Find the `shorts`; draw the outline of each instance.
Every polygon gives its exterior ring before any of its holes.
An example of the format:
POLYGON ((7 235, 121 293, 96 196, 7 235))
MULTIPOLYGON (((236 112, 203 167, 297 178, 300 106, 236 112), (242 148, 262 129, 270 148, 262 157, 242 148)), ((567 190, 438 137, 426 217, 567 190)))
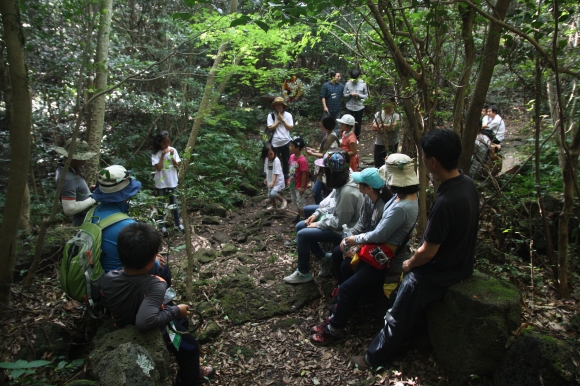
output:
POLYGON ((275 189, 268 189, 268 198, 271 199, 276 199, 278 197, 279 193, 279 191, 275 189))
POLYGON ((291 196, 293 201, 296 205, 299 210, 303 210, 305 206, 305 194, 301 194, 299 190, 295 189, 294 190, 290 190, 291 196))

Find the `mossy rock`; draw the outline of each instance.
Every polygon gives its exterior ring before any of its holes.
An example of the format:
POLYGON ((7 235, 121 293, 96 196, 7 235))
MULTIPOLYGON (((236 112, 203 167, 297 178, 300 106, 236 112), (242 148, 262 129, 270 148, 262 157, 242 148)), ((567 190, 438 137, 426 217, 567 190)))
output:
POLYGON ((221 327, 216 323, 212 321, 208 323, 198 335, 197 338, 200 344, 204 344, 212 341, 221 334, 221 327))
POLYGON ((238 249, 234 244, 227 243, 222 245, 222 249, 221 252, 223 256, 230 256, 236 253, 237 253, 238 249))
POLYGON ((565 341, 559 340, 528 327, 516 339, 509 349, 503 361, 494 374, 496 386, 509 386, 576 385, 575 366, 572 358, 575 353, 574 347, 565 341))
POLYGON ((238 275, 238 278, 229 278, 218 285, 218 291, 223 311, 234 324, 241 324, 250 321, 264 320, 276 316, 286 315, 294 312, 321 297, 319 290, 314 282, 297 285, 290 285, 285 283, 280 279, 279 283, 269 288, 256 287, 250 278, 242 279, 243 275, 238 275))
POLYGON ((201 302, 195 307, 196 311, 200 313, 203 317, 209 317, 217 315, 217 311, 214 304, 210 302, 201 302))
POLYGON ((271 215, 271 211, 267 210, 261 210, 256 212, 255 212, 252 217, 255 219, 262 219, 269 218, 271 215))
POLYGON ((252 197, 251 200, 254 203, 260 203, 265 200, 268 199, 267 195, 259 195, 252 197))
POLYGON ((222 232, 216 232, 210 237, 214 240, 220 243, 226 243, 230 240, 230 236, 222 232))
POLYGON ((258 244, 253 247, 252 247, 251 251, 254 252, 261 252, 266 251, 266 246, 263 244, 258 244))
POLYGON ((228 355, 233 356, 231 357, 237 356, 241 356, 245 358, 250 358, 254 356, 254 352, 252 349, 242 346, 235 346, 227 350, 228 355))
POLYGON ((237 257, 240 262, 244 264, 251 264, 255 263, 255 259, 253 257, 243 254, 239 255, 237 257))
POLYGON ((216 216, 224 218, 227 216, 227 210, 222 205, 215 203, 211 203, 203 206, 202 211, 203 214, 211 216, 216 216))
POLYGON ((236 192, 235 192, 230 195, 231 203, 234 207, 242 207, 246 201, 247 200, 247 196, 241 194, 236 192))
POLYGON ((220 225, 221 222, 219 218, 214 216, 202 216, 202 220, 201 218, 202 224, 211 225, 220 225))
POLYGON ((194 258, 199 262, 202 264, 206 264, 211 262, 215 260, 217 255, 217 253, 214 249, 201 248, 194 253, 194 258))
POLYGON ((245 194, 252 197, 256 196, 258 193, 258 189, 249 182, 247 181, 243 181, 239 186, 240 191, 241 191, 245 194))
POLYGON ((493 373, 502 360, 506 351, 505 347, 511 331, 520 327, 521 301, 519 292, 515 286, 475 271, 472 277, 450 287, 447 291, 442 300, 434 302, 429 307, 428 316, 429 334, 439 365, 454 382, 459 384, 470 379, 472 373, 480 376, 493 373))

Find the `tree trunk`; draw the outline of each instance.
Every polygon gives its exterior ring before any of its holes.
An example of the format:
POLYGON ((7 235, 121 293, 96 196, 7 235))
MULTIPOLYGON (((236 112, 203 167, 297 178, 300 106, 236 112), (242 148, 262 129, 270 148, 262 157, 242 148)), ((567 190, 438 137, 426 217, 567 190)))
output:
MULTIPOLYGON (((98 92, 107 89, 108 67, 108 56, 112 14, 112 0, 101 0, 100 7, 100 14, 97 40, 96 63, 95 91, 98 92)), ((96 152, 96 156, 86 162, 84 175, 86 180, 89 185, 94 184, 99 170, 100 154, 101 143, 103 136, 106 101, 106 94, 95 99, 91 107, 92 111, 90 119, 90 132, 87 140, 89 147, 89 151, 96 152)))
MULTIPOLYGON (((485 47, 482 55, 483 57, 479 70, 476 82, 472 94, 467 114, 462 140, 462 152, 459 162, 459 168, 468 173, 470 168, 474 147, 476 137, 480 129, 479 124, 482 108, 485 102, 489 86, 497 60, 502 27, 494 22, 490 21, 485 47)), ((503 21, 505 17, 510 4, 511 0, 497 0, 494 8, 494 16, 498 19, 503 21)))
POLYGON ((1 0, 0 7, 4 31, 4 40, 6 45, 13 101, 11 118, 9 122, 10 134, 11 157, 5 204, 3 211, 3 221, 0 230, 0 303, 8 304, 10 300, 10 286, 12 282, 15 258, 18 228, 16 222, 20 215, 23 194, 27 183, 28 171, 30 163, 30 153, 32 108, 29 87, 28 71, 25 60, 25 40, 22 28, 19 10, 15 0, 1 0))
POLYGON ((21 207, 19 219, 19 228, 24 234, 28 236, 31 231, 30 216, 30 192, 28 184, 26 184, 25 187, 22 198, 22 202, 21 207))

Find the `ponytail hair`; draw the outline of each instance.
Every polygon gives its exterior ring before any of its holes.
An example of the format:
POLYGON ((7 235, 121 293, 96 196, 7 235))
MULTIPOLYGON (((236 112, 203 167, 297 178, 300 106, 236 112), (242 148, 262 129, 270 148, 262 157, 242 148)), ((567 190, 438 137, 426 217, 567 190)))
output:
POLYGON ((161 149, 161 145, 160 147, 161 142, 167 138, 169 138, 169 132, 167 131, 161 131, 156 134, 153 140, 152 145, 152 153, 154 154, 160 151, 161 149))
MULTIPOLYGON (((265 142, 263 148, 262 147, 261 157, 260 157, 263 163, 264 162, 270 150, 274 151, 273 146, 271 143, 267 142, 265 142)), ((276 154, 275 151, 274 154, 276 154)))

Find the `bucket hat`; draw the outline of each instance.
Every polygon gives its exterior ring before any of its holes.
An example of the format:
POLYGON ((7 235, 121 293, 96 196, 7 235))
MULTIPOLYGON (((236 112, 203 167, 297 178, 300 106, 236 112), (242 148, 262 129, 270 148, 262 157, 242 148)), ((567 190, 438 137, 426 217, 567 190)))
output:
POLYGON ((288 107, 283 98, 281 97, 276 97, 272 103, 271 104, 271 109, 275 109, 275 106, 279 104, 284 105, 282 106, 286 109, 288 107))
MULTIPOLYGON (((88 143, 78 138, 77 137, 75 149, 74 153, 72 157, 73 160, 86 160, 90 159, 96 155, 96 152, 89 152, 88 143)), ((72 142, 72 138, 69 138, 66 142, 64 147, 54 147, 53 150, 62 155, 68 157, 70 146, 72 142)))
POLYGON ((98 175, 98 185, 92 196, 96 201, 101 203, 122 202, 137 194, 141 187, 141 183, 139 181, 132 179, 128 171, 122 165, 113 165, 101 170, 98 175))
POLYGON ((370 186, 375 189, 381 189, 385 184, 385 180, 382 179, 379 174, 379 170, 375 168, 367 168, 360 172, 353 172, 352 175, 353 180, 358 183, 363 183, 370 186))
POLYGON ((356 124, 355 118, 351 115, 349 114, 345 114, 339 119, 337 119, 337 122, 348 125, 353 126, 356 124))
POLYGON ((417 173, 415 171, 415 163, 413 159, 404 154, 398 153, 390 154, 385 161, 386 177, 387 185, 401 187, 411 186, 419 184, 417 173))

